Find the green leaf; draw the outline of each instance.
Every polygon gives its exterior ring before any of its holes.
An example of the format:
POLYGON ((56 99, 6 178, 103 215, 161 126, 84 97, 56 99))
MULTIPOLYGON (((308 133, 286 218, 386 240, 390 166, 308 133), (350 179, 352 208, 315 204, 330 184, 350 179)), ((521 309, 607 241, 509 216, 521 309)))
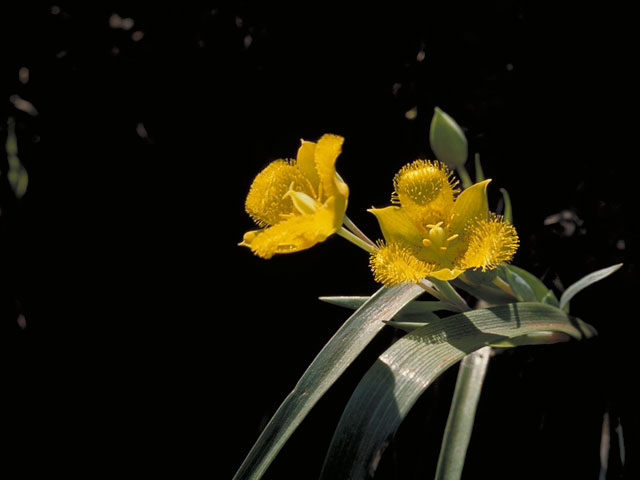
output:
POLYGON ((504 206, 504 211, 503 216, 509 223, 513 224, 513 220, 512 205, 511 201, 510 196, 507 190, 503 188, 500 188, 500 192, 501 192, 503 196, 504 206))
MULTIPOLYGON (((497 269, 499 277, 509 283, 513 290, 514 288, 514 293, 518 294, 511 282, 520 284, 521 288, 527 288, 522 286, 523 281, 533 293, 534 297, 526 301, 536 301, 558 307, 559 303, 554 293, 544 285, 544 283, 534 275, 523 269, 514 265, 504 264, 497 269)), ((520 290, 520 294, 524 294, 525 290, 520 290)))
POLYGON ((464 356, 485 346, 538 331, 551 331, 564 333, 576 339, 588 338, 596 334, 592 327, 578 319, 570 317, 557 308, 539 303, 515 303, 454 315, 429 324, 401 338, 383 353, 361 380, 344 410, 331 443, 321 475, 322 479, 348 478, 354 480, 363 479, 374 472, 388 438, 393 434, 419 397, 430 384, 448 368, 460 361, 464 356))
POLYGON ((554 332, 540 331, 502 341, 493 344, 490 346, 497 348, 511 348, 519 346, 545 345, 566 342, 572 338, 563 332, 554 332))
POLYGON ((599 270, 595 271, 587 275, 567 288, 561 296, 559 304, 560 304, 560 308, 564 308, 573 297, 582 290, 594 283, 607 277, 621 268, 623 263, 615 265, 599 270))
POLYGON ((491 348, 487 346, 465 356, 462 360, 459 368, 449 414, 445 428, 435 476, 436 480, 459 480, 462 474, 467 448, 470 441, 475 419, 475 414, 491 354, 491 348))
POLYGON ((29 177, 27 171, 21 163, 18 156, 18 147, 17 138, 15 132, 15 123, 14 119, 10 117, 7 122, 7 137, 5 147, 7 154, 7 158, 9 169, 7 176, 10 185, 16 197, 21 198, 27 191, 29 177))
POLYGON ((383 287, 366 301, 341 327, 323 348, 304 373, 293 390, 282 403, 261 434, 233 479, 257 479, 261 477, 282 447, 314 405, 385 325, 385 321, 390 319, 408 303, 425 291, 415 283, 393 287, 383 287))
POLYGON ((485 180, 485 178, 480 159, 480 156, 477 152, 474 157, 475 163, 475 169, 476 183, 478 183, 484 180, 485 180))
POLYGON ((447 114, 437 107, 436 108, 431 122, 429 138, 432 150, 438 159, 453 168, 463 167, 467 159, 468 153, 468 146, 466 136, 458 124, 447 114))
POLYGON ((407 332, 411 332, 426 325, 430 322, 420 321, 387 321, 386 324, 393 327, 407 332))
POLYGON ((478 284, 468 281, 467 275, 471 271, 467 271, 457 279, 453 280, 452 283, 455 287, 465 291, 473 296, 486 302, 492 305, 498 305, 512 303, 517 300, 500 289, 490 284, 478 284))
POLYGON ((494 269, 485 271, 469 269, 464 272, 463 275, 464 281, 471 284, 480 285, 486 285, 490 286, 498 274, 498 269, 494 269))
MULTIPOLYGON (((402 308, 398 314, 398 315, 409 314, 420 314, 424 312, 432 312, 442 310, 447 310, 447 304, 439 301, 424 301, 414 300, 402 308)), ((337 306, 340 306, 352 309, 357 309, 371 297, 363 296, 325 296, 323 297, 319 297, 320 300, 337 306)))
POLYGON ((532 287, 519 275, 509 268, 504 268, 506 281, 516 295, 519 301, 529 302, 538 301, 532 287))

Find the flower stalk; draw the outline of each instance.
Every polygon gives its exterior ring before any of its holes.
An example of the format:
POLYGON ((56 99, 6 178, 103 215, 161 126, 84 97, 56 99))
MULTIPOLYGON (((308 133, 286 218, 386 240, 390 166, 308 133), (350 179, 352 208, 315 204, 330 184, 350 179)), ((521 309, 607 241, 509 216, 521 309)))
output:
POLYGON ((340 236, 344 238, 357 246, 363 249, 371 255, 375 254, 377 249, 373 243, 368 242, 364 240, 359 236, 346 229, 345 227, 342 227, 335 232, 340 236))

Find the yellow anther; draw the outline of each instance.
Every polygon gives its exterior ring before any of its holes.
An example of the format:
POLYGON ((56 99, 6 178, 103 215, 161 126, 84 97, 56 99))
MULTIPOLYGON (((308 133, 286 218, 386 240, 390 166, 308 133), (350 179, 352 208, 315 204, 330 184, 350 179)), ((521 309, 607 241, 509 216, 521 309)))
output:
POLYGON ((444 221, 441 221, 436 224, 427 224, 426 227, 430 229, 439 228, 442 226, 443 222, 444 221))
POLYGON ((425 239, 422 240, 422 243, 424 247, 430 247, 432 244, 431 240, 425 238, 425 239))
POLYGON ((447 238, 446 241, 448 243, 453 241, 459 238, 459 234, 454 234, 447 238))

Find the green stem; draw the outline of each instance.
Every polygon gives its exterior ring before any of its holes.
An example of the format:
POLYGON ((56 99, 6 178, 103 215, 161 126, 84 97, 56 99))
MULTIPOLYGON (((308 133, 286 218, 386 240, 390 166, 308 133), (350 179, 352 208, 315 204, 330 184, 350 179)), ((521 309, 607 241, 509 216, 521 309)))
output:
POLYGON ((517 296, 509 284, 499 277, 497 277, 493 279, 493 284, 504 292, 513 297, 517 299, 517 296))
POLYGON ((343 221, 343 225, 349 230, 361 239, 370 245, 376 247, 375 243, 366 236, 345 214, 343 221))
MULTIPOLYGON (((432 283, 428 279, 423 279, 418 282, 418 285, 422 288, 428 293, 442 301, 449 307, 450 303, 444 299, 440 292, 436 290, 432 283)), ((453 310, 457 312, 457 309, 453 310)))
POLYGON ((444 433, 435 476, 435 480, 457 480, 461 478, 465 457, 472 433, 476 411, 491 352, 491 347, 484 347, 463 358, 461 362, 448 418, 444 433))
POLYGON ((354 244, 368 252, 369 254, 373 254, 377 249, 374 245, 367 242, 362 239, 343 227, 342 227, 336 232, 341 236, 349 241, 354 244))
POLYGON ((434 278, 430 278, 431 281, 435 286, 440 294, 440 297, 450 304, 456 307, 458 311, 463 312, 471 310, 467 303, 460 295, 450 284, 449 282, 445 281, 438 280, 434 278))
POLYGON ((473 183, 469 174, 465 167, 462 165, 456 168, 456 169, 461 180, 462 185, 464 189, 465 189, 469 187, 474 184, 473 183))

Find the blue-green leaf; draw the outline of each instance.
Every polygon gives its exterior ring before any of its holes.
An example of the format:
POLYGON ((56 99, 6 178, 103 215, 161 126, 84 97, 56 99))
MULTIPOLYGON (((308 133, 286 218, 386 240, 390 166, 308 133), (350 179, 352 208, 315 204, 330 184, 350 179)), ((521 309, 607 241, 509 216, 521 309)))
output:
POLYGON ((475 171, 476 183, 478 183, 484 180, 485 180, 485 178, 483 170, 480 159, 480 156, 477 152, 475 155, 475 171))
POLYGON ((366 301, 341 327, 325 346, 304 373, 293 390, 282 403, 261 434, 233 479, 259 479, 268 467, 282 447, 316 403, 385 325, 385 321, 389 320, 408 303, 425 291, 417 285, 411 284, 394 287, 383 287, 366 301))
POLYGON ((504 268, 506 279, 507 282, 517 297, 519 301, 529 302, 538 301, 532 287, 527 283, 523 277, 511 269, 509 268, 504 268))
POLYGON ((503 196, 504 206, 504 211, 503 215, 506 221, 513 224, 513 216, 512 203, 508 192, 505 188, 500 188, 500 192, 501 192, 503 196))
POLYGON ((550 331, 563 333, 577 339, 588 338, 594 335, 596 330, 578 319, 570 317, 557 308, 539 303, 516 303, 457 314, 429 324, 404 336, 383 353, 362 379, 345 408, 333 437, 321 475, 322 479, 348 478, 352 480, 366 479, 373 474, 384 449, 385 442, 398 427, 418 398, 437 377, 468 354, 485 346, 538 331, 550 331))
MULTIPOLYGON (((553 291, 546 287, 543 282, 534 275, 523 269, 514 265, 504 264, 497 269, 499 276, 514 288, 514 286, 510 284, 511 281, 520 283, 524 282, 533 293, 534 297, 529 301, 536 301, 558 307, 559 303, 553 291)), ((525 293, 520 290, 521 295, 525 293)), ((514 293, 519 294, 514 289, 514 293)))
POLYGON ((561 309, 580 291, 594 283, 607 277, 621 268, 623 263, 615 265, 603 269, 592 272, 568 287, 561 296, 559 304, 561 309))
MULTIPOLYGON (((414 300, 403 307, 397 315, 412 314, 420 314, 426 312, 432 312, 442 310, 447 310, 447 304, 440 301, 426 301, 414 300)), ((322 301, 335 305, 356 310, 371 297, 361 296, 325 296, 318 298, 322 301)))
POLYGON ((455 287, 465 291, 473 296, 486 302, 492 305, 497 305, 515 302, 517 299, 489 283, 476 283, 471 281, 470 278, 469 273, 477 273, 468 270, 457 279, 453 280, 452 283, 455 287))
POLYGON ((12 189, 16 197, 19 198, 23 197, 27 190, 29 178, 28 173, 18 157, 18 147, 17 138, 15 132, 15 123, 14 119, 10 117, 7 123, 7 138, 5 144, 9 169, 7 174, 7 178, 12 189))

